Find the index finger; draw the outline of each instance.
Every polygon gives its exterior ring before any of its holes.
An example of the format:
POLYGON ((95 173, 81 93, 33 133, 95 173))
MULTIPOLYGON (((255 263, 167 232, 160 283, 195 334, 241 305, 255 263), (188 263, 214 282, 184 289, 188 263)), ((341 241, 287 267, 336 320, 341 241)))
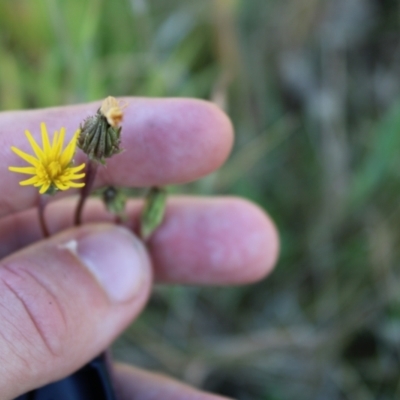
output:
MULTIPOLYGON (((122 147, 125 151, 108 160, 105 168, 99 168, 96 186, 113 184, 119 186, 135 187, 183 183, 197 179, 217 169, 224 161, 228 155, 232 145, 233 135, 231 123, 224 113, 211 103, 192 99, 161 99, 125 98, 129 105, 125 112, 122 135, 122 147)), ((38 142, 40 135, 40 123, 45 122, 49 132, 54 132, 62 127, 66 127, 66 140, 70 139, 83 120, 96 112, 101 102, 87 104, 38 110, 6 112, 0 114, 0 216, 32 207, 37 204, 39 195, 36 188, 19 186, 20 175, 7 171, 8 165, 21 166, 26 165, 11 150, 11 145, 31 154, 30 146, 24 134, 24 130, 29 130, 38 142)), ((85 161, 85 156, 79 149, 75 157, 78 164, 85 161)))

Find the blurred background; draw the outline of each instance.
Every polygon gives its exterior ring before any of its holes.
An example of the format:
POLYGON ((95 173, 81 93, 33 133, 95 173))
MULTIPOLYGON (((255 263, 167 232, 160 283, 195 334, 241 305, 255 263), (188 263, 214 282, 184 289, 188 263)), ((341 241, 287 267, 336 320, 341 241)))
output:
POLYGON ((255 285, 233 288, 157 287, 148 309, 114 346, 114 354, 118 359, 164 372, 202 388, 242 400, 341 400, 400 399, 400 229, 400 42, 400 2, 395 0, 48 0, 15 0, 0 2, 0 106, 2 110, 50 106, 97 100, 109 95, 168 96, 190 96, 214 101, 232 117, 236 132, 236 144, 232 155, 222 170, 194 184, 171 189, 175 192, 245 196, 269 211, 281 233, 282 251, 278 267, 268 279, 255 285))

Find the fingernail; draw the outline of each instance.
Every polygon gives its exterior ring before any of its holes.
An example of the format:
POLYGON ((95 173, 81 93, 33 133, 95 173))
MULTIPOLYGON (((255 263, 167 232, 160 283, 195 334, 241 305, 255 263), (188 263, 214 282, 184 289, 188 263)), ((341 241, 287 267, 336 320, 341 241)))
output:
POLYGON ((131 233, 127 229, 120 227, 101 227, 99 230, 92 233, 79 239, 77 249, 77 254, 81 261, 96 278, 112 302, 120 303, 132 299, 138 292, 150 270, 150 262, 143 244, 131 233))

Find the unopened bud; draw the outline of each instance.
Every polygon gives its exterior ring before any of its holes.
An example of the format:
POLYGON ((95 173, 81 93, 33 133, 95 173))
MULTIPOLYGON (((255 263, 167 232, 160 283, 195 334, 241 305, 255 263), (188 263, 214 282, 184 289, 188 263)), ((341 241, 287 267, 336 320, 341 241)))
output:
POLYGON ((87 118, 80 127, 80 133, 77 142, 77 146, 88 155, 89 159, 105 164, 105 159, 121 152, 120 143, 121 128, 119 125, 123 117, 123 106, 120 106, 117 100, 110 96, 105 99, 96 114, 87 118))

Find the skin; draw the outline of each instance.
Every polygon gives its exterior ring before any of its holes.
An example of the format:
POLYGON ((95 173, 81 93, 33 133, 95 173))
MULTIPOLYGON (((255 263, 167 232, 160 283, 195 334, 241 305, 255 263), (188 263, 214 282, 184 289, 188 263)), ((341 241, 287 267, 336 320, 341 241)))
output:
MULTIPOLYGON (((245 200, 231 197, 212 198, 184 197, 169 199, 165 221, 145 247, 136 239, 143 258, 144 272, 134 296, 117 304, 105 296, 98 283, 69 250, 59 250, 66 243, 113 229, 112 220, 99 201, 92 200, 85 206, 83 227, 71 228, 71 217, 76 201, 76 193, 72 190, 60 195, 48 207, 46 214, 52 238, 43 239, 37 223, 38 192, 34 187, 19 187, 22 175, 8 172, 6 167, 25 165, 9 149, 13 145, 31 154, 28 142, 23 133, 26 128, 38 139, 40 122, 46 122, 49 133, 66 126, 68 140, 84 118, 94 113, 100 102, 83 105, 39 110, 0 113, 0 170, 3 176, 0 185, 0 318, 3 322, 0 326, 0 399, 11 399, 24 392, 66 376, 83 365, 106 348, 141 312, 150 294, 153 282, 206 285, 235 285, 259 281, 271 271, 278 255, 278 235, 272 221, 259 207, 245 200)), ((100 168, 95 186, 99 187, 108 184, 131 187, 187 183, 200 178, 219 168, 229 155, 233 140, 232 126, 226 115, 211 103, 188 99, 157 99, 125 98, 128 103, 123 124, 122 146, 126 151, 109 160, 106 168, 100 168)), ((222 397, 204 393, 165 377, 118 364, 115 368, 115 382, 120 399, 154 400, 158 398, 180 400, 216 400, 222 397)), ((137 228, 140 203, 132 200, 128 205, 129 220, 126 225, 133 231, 137 228)), ((77 152, 76 163, 84 162, 84 155, 77 152)))

